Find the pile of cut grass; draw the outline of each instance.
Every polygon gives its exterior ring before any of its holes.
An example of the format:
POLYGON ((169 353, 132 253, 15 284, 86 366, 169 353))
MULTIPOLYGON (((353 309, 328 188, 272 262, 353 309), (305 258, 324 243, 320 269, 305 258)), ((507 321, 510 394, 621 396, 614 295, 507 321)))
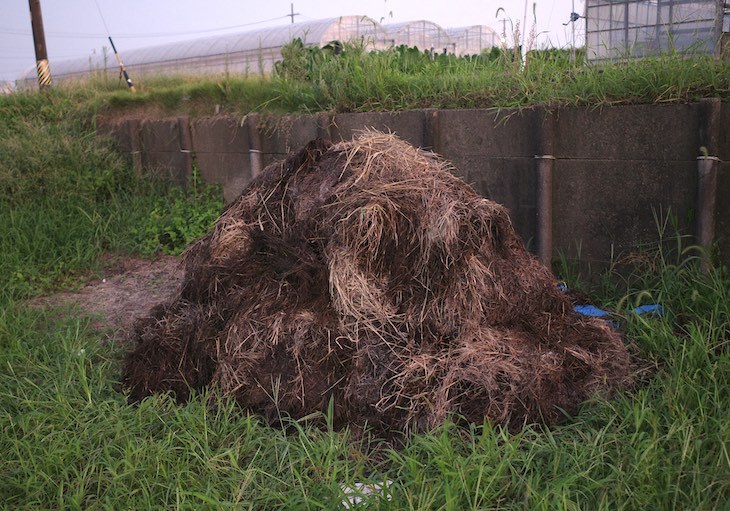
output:
POLYGON ((603 321, 577 314, 549 270, 527 251, 512 226, 506 208, 482 197, 455 175, 453 165, 431 153, 416 148, 392 135, 369 130, 338 144, 319 139, 266 168, 227 208, 210 233, 186 250, 186 275, 178 294, 138 322, 133 337, 135 345, 124 363, 124 383, 134 399, 171 390, 180 402, 187 400, 190 389, 201 390, 209 386, 235 398, 241 406, 276 422, 283 412, 299 419, 332 407, 334 424, 393 438, 430 430, 452 416, 467 423, 489 420, 518 429, 528 423, 556 424, 594 394, 611 395, 631 381, 632 365, 622 338, 603 321))

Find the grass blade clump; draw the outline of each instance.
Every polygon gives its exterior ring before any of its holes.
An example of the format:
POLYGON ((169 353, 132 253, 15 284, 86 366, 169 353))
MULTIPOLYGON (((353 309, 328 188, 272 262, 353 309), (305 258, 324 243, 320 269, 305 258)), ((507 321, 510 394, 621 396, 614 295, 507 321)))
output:
POLYGON ((13 298, 35 295, 47 290, 76 284, 97 265, 102 253, 114 251, 124 251, 149 255, 164 252, 178 253, 189 243, 207 231, 221 210, 223 200, 218 190, 194 181, 187 191, 149 178, 136 175, 115 148, 111 140, 97 135, 93 123, 79 104, 92 95, 89 90, 69 91, 54 89, 41 94, 16 94, 0 97, 0 246, 4 247, 0 263, 0 293, 13 298))
POLYGON ((128 355, 123 378, 134 398, 171 390, 184 401, 192 390, 213 385, 248 408, 276 421, 283 413, 298 417, 325 411, 332 398, 335 425, 371 426, 381 433, 429 430, 455 415, 480 424, 485 417, 517 428, 526 422, 556 422, 595 393, 607 394, 626 383, 631 373, 628 353, 620 337, 601 321, 579 316, 557 286, 551 272, 526 251, 503 207, 481 197, 453 174, 448 163, 386 134, 367 131, 351 141, 333 145, 318 139, 283 162, 270 165, 221 216, 212 231, 187 251, 186 278, 178 297, 138 324, 135 350, 128 355))

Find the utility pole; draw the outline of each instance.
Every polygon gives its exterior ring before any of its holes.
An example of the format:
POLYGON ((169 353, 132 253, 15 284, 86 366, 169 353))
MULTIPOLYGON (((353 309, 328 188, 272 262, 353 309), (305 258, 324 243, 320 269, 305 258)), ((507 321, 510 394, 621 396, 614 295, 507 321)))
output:
POLYGON ((286 16, 291 17, 291 22, 293 25, 294 21, 294 17, 297 15, 300 15, 300 13, 295 13, 294 10, 293 3, 291 3, 290 6, 290 14, 286 16))
POLYGON ((40 0, 29 0, 29 4, 36 59, 36 63, 39 87, 42 90, 50 86, 52 81, 50 69, 48 61, 42 17, 41 11, 40 0))

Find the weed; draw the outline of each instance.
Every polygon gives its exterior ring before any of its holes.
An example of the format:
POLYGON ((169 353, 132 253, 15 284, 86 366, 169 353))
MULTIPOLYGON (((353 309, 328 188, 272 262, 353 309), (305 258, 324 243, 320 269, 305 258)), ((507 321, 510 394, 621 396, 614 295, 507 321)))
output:
POLYGON ((208 232, 220 214, 223 206, 221 188, 203 183, 198 172, 194 169, 189 188, 185 190, 179 187, 157 183, 164 190, 157 196, 149 199, 149 207, 144 218, 138 218, 130 227, 131 238, 125 248, 131 251, 146 254, 162 253, 169 254, 178 254, 193 241, 208 232))

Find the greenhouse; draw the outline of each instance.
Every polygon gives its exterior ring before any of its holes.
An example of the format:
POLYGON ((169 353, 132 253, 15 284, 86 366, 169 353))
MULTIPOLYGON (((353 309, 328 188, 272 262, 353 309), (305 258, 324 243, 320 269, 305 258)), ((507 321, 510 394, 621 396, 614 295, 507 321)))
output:
POLYGON ((455 48, 455 52, 457 56, 472 55, 480 55, 484 50, 488 51, 493 47, 498 47, 500 44, 500 38, 496 31, 485 25, 472 25, 474 26, 461 27, 446 29, 455 48))
POLYGON ((720 51, 720 42, 724 32, 727 38, 728 11, 726 2, 714 0, 648 0, 640 1, 586 0, 586 42, 588 59, 593 61, 650 56, 670 52, 693 54, 712 54, 720 51))
MULTIPOLYGON (((298 38, 307 46, 324 46, 335 41, 361 44, 370 49, 382 49, 388 47, 390 43, 383 28, 377 22, 365 16, 343 16, 335 18, 296 23, 270 28, 172 43, 122 52, 123 61, 132 77, 149 75, 212 74, 232 73, 248 75, 263 75, 271 73, 275 62, 281 60, 281 47, 298 38)), ((89 58, 52 62, 53 80, 64 80, 83 77, 106 70, 117 71, 118 67, 113 55, 94 55, 89 58)), ((35 83, 36 73, 34 68, 26 73, 21 81, 35 83)))
POLYGON ((416 47, 421 50, 442 53, 454 53, 454 46, 450 36, 444 29, 437 24, 426 20, 414 21, 384 25, 393 46, 399 46, 404 45, 410 47, 416 47))

